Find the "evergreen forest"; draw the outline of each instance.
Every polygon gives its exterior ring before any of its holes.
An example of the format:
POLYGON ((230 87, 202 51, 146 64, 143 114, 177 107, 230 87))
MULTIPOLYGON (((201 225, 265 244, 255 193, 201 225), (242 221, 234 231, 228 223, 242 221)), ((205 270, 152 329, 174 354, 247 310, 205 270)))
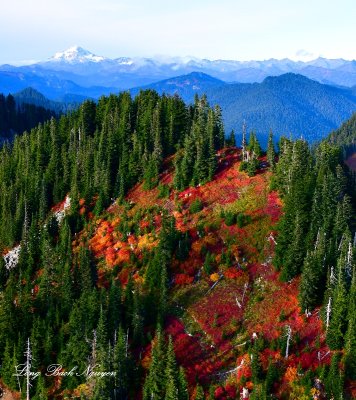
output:
POLYGON ((0 148, 0 353, 0 385, 12 398, 51 399, 160 399, 164 400, 203 399, 356 399, 356 304, 355 175, 344 162, 356 137, 354 117, 317 146, 311 147, 302 139, 294 141, 283 136, 276 147, 270 131, 267 152, 263 151, 254 131, 237 148, 234 133, 226 134, 219 105, 211 107, 206 96, 196 97, 190 106, 178 96, 160 95, 151 89, 132 96, 126 92, 82 103, 77 109, 59 117, 34 105, 17 109, 11 96, 0 98, 0 131, 8 135, 11 130, 21 133, 0 148), (30 377, 19 371, 19 364, 38 375, 30 377))

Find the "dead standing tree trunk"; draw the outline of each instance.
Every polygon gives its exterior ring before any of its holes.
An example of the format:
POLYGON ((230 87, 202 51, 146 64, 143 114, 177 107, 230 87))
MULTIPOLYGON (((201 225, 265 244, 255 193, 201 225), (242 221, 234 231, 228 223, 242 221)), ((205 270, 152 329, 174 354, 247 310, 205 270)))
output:
POLYGON ((292 335, 292 331, 290 325, 287 326, 286 336, 287 340, 286 345, 286 349, 285 358, 287 359, 289 355, 290 342, 291 340, 292 335))
POLYGON ((26 357, 26 400, 30 400, 30 387, 32 386, 30 383, 30 373, 32 357, 32 354, 30 346, 30 342, 29 337, 27 341, 27 346, 26 350, 24 354, 26 357))
POLYGON ((328 330, 329 325, 330 321, 331 309, 332 311, 331 304, 332 300, 330 296, 329 298, 326 310, 326 330, 328 330))

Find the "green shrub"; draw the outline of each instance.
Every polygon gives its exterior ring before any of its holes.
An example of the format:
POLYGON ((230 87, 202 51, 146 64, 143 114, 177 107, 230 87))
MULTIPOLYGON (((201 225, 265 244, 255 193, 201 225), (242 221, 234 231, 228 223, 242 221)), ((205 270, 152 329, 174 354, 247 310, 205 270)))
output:
POLYGON ((239 228, 241 228, 247 225, 251 222, 251 216, 241 213, 239 214, 238 214, 236 218, 236 222, 239 228))
POLYGON ((234 225, 236 222, 236 214, 231 211, 227 211, 225 214, 225 224, 228 226, 234 225))
POLYGON ((288 318, 287 317, 284 310, 282 309, 279 316, 279 322, 283 322, 284 321, 288 318))
POLYGON ((176 258, 181 261, 183 261, 187 259, 189 255, 189 250, 190 252, 191 245, 188 234, 186 232, 183 236, 183 233, 179 239, 178 238, 178 243, 176 251, 176 258))
POLYGON ((199 199, 195 199, 191 204, 189 210, 191 214, 194 214, 202 210, 203 208, 203 204, 201 200, 199 199))
POLYGON ((208 250, 205 256, 205 260, 203 266, 204 272, 209 275, 212 273, 214 265, 214 255, 212 255, 208 250))
POLYGON ((197 232, 200 238, 204 237, 206 235, 205 230, 205 221, 199 221, 196 226, 197 232))
POLYGON ((168 185, 159 183, 161 184, 158 185, 158 198, 165 198, 169 197, 170 192, 169 187, 168 185))
POLYGON ((247 163, 249 162, 244 161, 242 162, 241 162, 239 170, 242 171, 242 172, 247 170, 249 164, 247 163))

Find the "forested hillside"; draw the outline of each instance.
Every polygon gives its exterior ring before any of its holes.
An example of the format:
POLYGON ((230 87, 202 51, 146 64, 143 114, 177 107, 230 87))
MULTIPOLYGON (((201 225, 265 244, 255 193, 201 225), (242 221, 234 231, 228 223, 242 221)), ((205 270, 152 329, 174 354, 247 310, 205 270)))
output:
POLYGON ((12 95, 5 96, 0 93, 0 144, 5 140, 12 140, 15 133, 21 134, 24 130, 28 131, 38 125, 38 123, 43 122, 48 120, 56 115, 54 111, 51 111, 43 107, 25 103, 18 105, 12 95))
POLYGON ((334 144, 338 145, 345 150, 347 154, 349 154, 355 151, 356 137, 356 113, 354 113, 350 119, 345 122, 336 130, 332 132, 329 136, 327 140, 334 144))
POLYGON ((126 93, 119 96, 103 97, 97 106, 94 102, 85 102, 78 111, 57 121, 53 119, 21 137, 16 138, 13 146, 4 146, 1 151, 0 180, 3 192, 0 211, 6 218, 1 222, 0 239, 3 247, 21 239, 22 226, 26 213, 29 225, 35 219, 43 220, 51 205, 60 202, 69 192, 74 203, 82 196, 88 203, 97 195, 95 212, 98 214, 117 197, 123 198, 129 188, 143 178, 148 189, 157 184, 158 174, 163 169, 163 160, 181 148, 182 186, 201 183, 211 178, 215 168, 215 151, 224 144, 224 134, 220 108, 210 109, 204 96, 194 106, 188 107, 177 97, 160 97, 154 91, 147 91, 133 99, 126 93))
MULTIPOLYGON (((192 102, 196 94, 206 93, 211 104, 219 104, 222 109, 224 121, 227 132, 234 130, 237 134, 241 133, 242 123, 246 121, 248 128, 256 132, 264 148, 267 144, 268 133, 271 129, 279 139, 282 135, 296 139, 302 137, 312 143, 322 140, 333 130, 339 127, 342 122, 350 117, 356 109, 356 98, 351 89, 324 85, 300 75, 291 73, 267 77, 260 83, 229 83, 223 82, 204 74, 195 72, 188 75, 178 77, 151 84, 145 87, 156 90, 160 93, 179 94, 186 102, 192 102)), ((241 144, 241 138, 239 134, 237 143, 241 144)), ((134 89, 132 93, 137 93, 139 89, 134 89)))
POLYGON ((277 155, 270 134, 267 154, 263 154, 255 134, 244 140, 242 149, 236 147, 234 137, 225 138, 220 107, 210 107, 204 95, 188 107, 179 97, 160 96, 149 89, 132 99, 128 93, 101 98, 97 105, 89 100, 71 114, 40 125, 2 148, 0 158, 0 294, 0 382, 9 393, 26 392, 26 378, 13 376, 15 365, 25 362, 24 351, 28 345, 32 352, 31 371, 40 373, 32 382, 31 399, 173 399, 355 399, 356 367, 355 246, 353 226, 354 180, 343 163, 340 147, 324 142, 313 152, 304 140, 281 139, 277 155), (44 374, 50 364, 60 364, 59 373, 44 374))

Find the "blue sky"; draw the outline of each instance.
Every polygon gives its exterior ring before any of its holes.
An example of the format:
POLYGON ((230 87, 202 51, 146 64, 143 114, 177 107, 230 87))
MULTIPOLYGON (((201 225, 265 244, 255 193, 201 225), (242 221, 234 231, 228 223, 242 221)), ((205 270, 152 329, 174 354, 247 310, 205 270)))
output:
POLYGON ((193 56, 212 59, 230 59, 243 60, 275 58, 311 59, 320 56, 335 58, 356 59, 356 0, 300 0, 291 2, 286 0, 140 0, 2 0, 0 14, 0 63, 19 63, 25 60, 42 60, 73 45, 79 45, 97 54, 109 57, 169 55, 174 56, 193 56))

